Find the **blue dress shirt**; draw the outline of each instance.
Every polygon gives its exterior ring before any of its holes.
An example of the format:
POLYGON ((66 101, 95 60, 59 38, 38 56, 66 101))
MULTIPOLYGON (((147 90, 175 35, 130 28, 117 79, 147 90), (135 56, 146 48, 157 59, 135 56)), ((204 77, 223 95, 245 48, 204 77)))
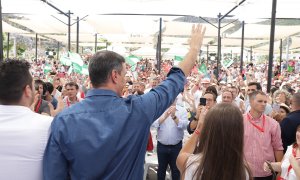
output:
POLYGON ((183 91, 184 87, 185 77, 182 71, 178 68, 172 68, 166 80, 146 94, 139 96, 130 96, 127 98, 120 98, 114 91, 99 89, 92 89, 87 94, 86 99, 76 104, 65 110, 55 117, 51 127, 51 133, 44 156, 43 169, 45 180, 65 180, 69 173, 72 180, 91 180, 95 179, 100 180, 139 180, 143 178, 143 167, 150 126, 174 101, 178 94, 183 91))

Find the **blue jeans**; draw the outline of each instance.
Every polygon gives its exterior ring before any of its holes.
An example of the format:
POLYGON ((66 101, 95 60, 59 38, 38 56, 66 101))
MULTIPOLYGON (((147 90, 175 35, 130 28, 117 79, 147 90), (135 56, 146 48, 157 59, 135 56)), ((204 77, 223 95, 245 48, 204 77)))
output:
POLYGON ((176 165, 176 160, 179 153, 182 147, 182 140, 181 142, 175 145, 164 145, 159 142, 157 144, 157 150, 158 162, 158 166, 157 179, 160 180, 165 180, 166 172, 168 165, 170 166, 172 176, 172 180, 180 180, 180 173, 176 165))

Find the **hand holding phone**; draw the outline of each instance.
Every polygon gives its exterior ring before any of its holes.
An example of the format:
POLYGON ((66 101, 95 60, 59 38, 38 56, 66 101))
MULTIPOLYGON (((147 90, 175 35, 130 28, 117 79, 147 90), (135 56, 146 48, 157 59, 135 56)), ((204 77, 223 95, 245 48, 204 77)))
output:
POLYGON ((202 106, 206 106, 206 98, 202 98, 201 96, 199 105, 202 106))

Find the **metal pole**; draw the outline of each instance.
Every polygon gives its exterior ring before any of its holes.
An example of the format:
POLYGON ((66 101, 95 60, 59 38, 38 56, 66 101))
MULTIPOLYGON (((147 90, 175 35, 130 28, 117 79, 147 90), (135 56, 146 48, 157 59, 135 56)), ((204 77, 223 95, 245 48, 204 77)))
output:
POLYGON ((289 41, 290 37, 287 37, 286 40, 286 68, 288 68, 289 54, 289 45, 290 45, 289 41))
POLYGON ((60 43, 58 41, 57 46, 57 59, 59 59, 59 53, 60 47, 60 43))
POLYGON ((209 44, 207 44, 207 64, 208 66, 209 54, 209 44))
POLYGON ((69 9, 68 14, 68 51, 71 51, 71 13, 69 9))
POLYGON ((252 49, 253 47, 251 45, 250 50, 250 60, 252 63, 253 55, 253 53, 252 55, 253 51, 252 49))
POLYGON ((161 43, 162 29, 162 18, 160 18, 159 25, 159 29, 158 44, 158 49, 157 47, 158 53, 158 66, 157 64, 159 75, 161 71, 161 43))
POLYGON ((3 38, 2 33, 3 35, 2 22, 2 5, 1 0, 0 1, 0 35, 1 33, 0 38, 0 61, 3 61, 3 38))
POLYGON ((76 53, 79 53, 79 17, 77 17, 77 25, 76 38, 76 53))
POLYGON ((37 57, 39 55, 37 55, 38 41, 38 34, 36 32, 36 37, 35 41, 36 39, 35 48, 35 60, 37 61, 38 60, 37 57))
POLYGON ((279 70, 279 74, 281 74, 281 70, 282 56, 282 39, 280 39, 280 60, 279 58, 280 62, 279 65, 280 63, 279 67, 280 65, 279 70))
POLYGON ((243 69, 243 57, 244 43, 244 29, 245 23, 246 22, 242 21, 242 34, 241 47, 240 62, 240 73, 242 73, 243 69))
POLYGON ((97 32, 95 35, 95 54, 97 51, 97 32))
POLYGON ((217 60, 217 69, 216 74, 217 72, 217 77, 216 77, 218 80, 220 64, 221 58, 221 13, 219 13, 218 18, 218 45, 217 60))
POLYGON ((271 88, 272 74, 273 57, 274 47, 274 42, 275 30, 275 26, 276 10, 277 0, 273 0, 272 3, 272 11, 271 24, 270 41, 269 55, 269 59, 268 76, 267 89, 267 93, 270 93, 271 88))
POLYGON ((10 42, 9 44, 10 38, 10 33, 7 33, 7 59, 9 59, 9 46, 10 42))

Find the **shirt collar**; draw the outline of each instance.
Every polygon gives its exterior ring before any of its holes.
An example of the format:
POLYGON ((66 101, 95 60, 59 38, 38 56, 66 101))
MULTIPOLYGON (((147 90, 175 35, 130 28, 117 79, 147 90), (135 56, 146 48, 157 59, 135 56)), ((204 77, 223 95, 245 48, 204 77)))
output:
POLYGON ((262 120, 262 119, 264 115, 263 113, 259 118, 253 118, 251 114, 250 113, 249 111, 248 113, 248 117, 250 117, 250 120, 253 121, 257 122, 261 120, 262 120))
POLYGON ((117 92, 111 91, 113 90, 101 89, 92 89, 88 91, 86 97, 86 98, 94 96, 111 96, 120 97, 115 93, 117 92))

